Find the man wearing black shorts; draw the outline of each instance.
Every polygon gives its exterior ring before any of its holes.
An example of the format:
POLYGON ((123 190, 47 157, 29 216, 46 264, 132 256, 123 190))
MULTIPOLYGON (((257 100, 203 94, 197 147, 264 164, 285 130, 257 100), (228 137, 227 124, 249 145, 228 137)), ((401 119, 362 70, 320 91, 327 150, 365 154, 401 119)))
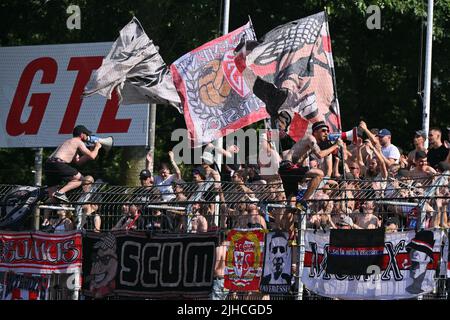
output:
POLYGON ((340 147, 343 143, 341 139, 338 139, 335 144, 322 151, 318 144, 328 140, 329 127, 322 121, 318 121, 312 125, 312 135, 307 135, 302 139, 295 143, 294 145, 284 157, 280 164, 279 172, 288 201, 297 202, 297 207, 305 210, 307 207, 306 202, 312 195, 315 190, 319 185, 324 175, 322 170, 317 168, 309 168, 307 161, 311 151, 319 160, 326 157, 340 147), (305 178, 312 178, 304 194, 297 197, 298 183, 305 178))
POLYGON ((95 147, 92 151, 87 148, 85 144, 91 134, 91 132, 85 126, 79 125, 74 128, 73 133, 73 138, 67 140, 55 150, 46 162, 44 167, 44 171, 47 179, 47 184, 49 187, 49 196, 68 203, 69 201, 65 193, 82 185, 82 174, 69 164, 81 165, 89 160, 93 160, 97 157, 101 144, 98 142, 95 143, 95 147), (67 184, 58 190, 56 190, 61 181, 67 182, 67 184))

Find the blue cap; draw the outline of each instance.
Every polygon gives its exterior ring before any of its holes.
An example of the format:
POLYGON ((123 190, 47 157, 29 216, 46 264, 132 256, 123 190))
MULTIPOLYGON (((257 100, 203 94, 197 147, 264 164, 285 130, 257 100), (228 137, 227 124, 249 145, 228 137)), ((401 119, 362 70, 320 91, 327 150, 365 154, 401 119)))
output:
POLYGON ((391 136, 391 132, 387 129, 382 129, 378 132, 378 136, 382 137, 387 136, 391 136))

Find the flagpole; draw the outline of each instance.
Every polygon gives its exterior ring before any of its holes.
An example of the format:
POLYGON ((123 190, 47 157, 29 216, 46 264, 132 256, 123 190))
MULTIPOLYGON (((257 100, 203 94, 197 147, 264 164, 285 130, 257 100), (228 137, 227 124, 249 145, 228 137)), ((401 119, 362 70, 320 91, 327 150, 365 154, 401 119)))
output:
MULTIPOLYGON (((431 81, 432 57, 432 48, 433 26, 433 12, 434 0, 428 0, 427 23, 426 53, 425 62, 425 71, 424 92, 423 107, 422 128, 427 135, 429 130, 430 110, 431 81)), ((424 143, 425 148, 428 148, 428 139, 426 139, 424 143)))
MULTIPOLYGON (((229 20, 230 4, 230 0, 225 0, 224 2, 223 21, 223 25, 222 34, 224 35, 228 33, 229 31, 229 20)), ((222 156, 219 152, 215 152, 214 159, 215 157, 215 162, 218 168, 220 174, 222 163, 222 156)), ((215 207, 215 212, 214 219, 216 226, 220 227, 219 224, 219 210, 220 208, 217 204, 215 207)), ((223 144, 223 137, 219 138, 213 142, 215 148, 222 148, 223 144)), ((217 194, 216 199, 216 201, 219 201, 219 197, 217 194)), ((220 178, 221 180, 221 174, 220 176, 219 174, 220 178)))

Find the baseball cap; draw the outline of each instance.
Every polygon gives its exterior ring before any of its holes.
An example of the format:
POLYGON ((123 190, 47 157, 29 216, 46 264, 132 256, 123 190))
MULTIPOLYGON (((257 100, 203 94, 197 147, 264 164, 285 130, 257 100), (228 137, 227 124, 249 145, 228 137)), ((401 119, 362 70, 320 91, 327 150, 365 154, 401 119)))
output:
POLYGON ((86 127, 82 125, 77 125, 73 130, 73 136, 75 137, 79 136, 83 133, 88 134, 86 135, 91 135, 92 133, 91 131, 86 128, 86 127))
POLYGON ((315 131, 320 129, 325 128, 329 129, 328 125, 323 121, 317 121, 319 122, 315 122, 312 126, 312 131, 315 131))
POLYGON ((427 139, 427 136, 424 130, 419 130, 415 132, 416 137, 417 136, 420 136, 424 138, 425 139, 427 139))
POLYGON ((152 176, 151 172, 149 170, 145 169, 141 171, 139 175, 139 176, 141 180, 146 179, 152 176))
POLYGON ((391 136, 391 132, 387 129, 382 129, 378 132, 378 136, 382 137, 387 136, 391 136))

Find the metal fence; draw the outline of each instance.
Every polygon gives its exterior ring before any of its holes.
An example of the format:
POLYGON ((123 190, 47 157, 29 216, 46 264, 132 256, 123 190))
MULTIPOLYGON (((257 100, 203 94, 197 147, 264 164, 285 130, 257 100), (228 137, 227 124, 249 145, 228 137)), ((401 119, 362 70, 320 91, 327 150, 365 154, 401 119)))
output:
MULTIPOLYGON (((254 300, 269 299, 273 300, 300 299, 307 300, 330 299, 316 295, 302 286, 300 279, 304 253, 303 234, 306 229, 318 227, 312 222, 314 215, 321 216, 327 214, 333 219, 338 219, 340 215, 358 211, 365 202, 372 201, 375 205, 375 212, 381 221, 390 216, 399 217, 399 230, 408 230, 408 216, 415 212, 418 222, 416 228, 427 227, 439 228, 447 234, 444 220, 448 213, 450 197, 449 184, 449 172, 426 178, 391 178, 387 180, 324 179, 312 198, 308 202, 307 211, 296 209, 295 204, 286 200, 281 180, 268 183, 241 184, 229 182, 218 182, 210 180, 199 183, 185 183, 173 185, 173 192, 163 194, 159 186, 141 187, 114 186, 104 183, 94 183, 68 193, 69 203, 64 205, 49 198, 44 189, 37 205, 38 213, 35 221, 30 221, 30 230, 55 217, 57 211, 63 209, 72 216, 75 228, 93 231, 100 220, 100 231, 108 231, 120 228, 120 222, 129 212, 133 205, 145 221, 136 228, 149 231, 152 222, 162 216, 170 222, 157 229, 150 230, 154 232, 177 233, 192 232, 191 226, 194 210, 204 217, 208 226, 208 231, 224 231, 264 221, 269 229, 280 229, 289 230, 291 235, 290 242, 297 253, 297 267, 291 293, 286 295, 226 292, 226 300, 254 300)), ((422 296, 423 299, 446 299, 448 289, 447 278, 436 278, 435 292, 422 296)), ((0 205, 5 208, 4 197, 18 187, 14 185, 0 185, 0 205)), ((52 298, 57 299, 71 295, 55 281, 52 298)))

